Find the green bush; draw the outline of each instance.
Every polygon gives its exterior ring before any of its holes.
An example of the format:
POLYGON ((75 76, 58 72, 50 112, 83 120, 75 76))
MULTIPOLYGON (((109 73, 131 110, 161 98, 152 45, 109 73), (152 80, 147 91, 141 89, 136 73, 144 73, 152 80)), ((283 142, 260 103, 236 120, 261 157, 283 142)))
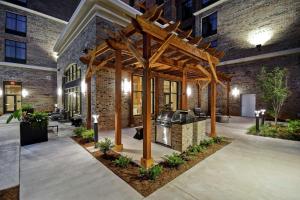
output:
POLYGON ((88 142, 92 142, 94 139, 94 130, 90 129, 91 130, 86 130, 82 132, 82 138, 88 141, 88 142))
POLYGON ((159 165, 156 165, 152 166, 152 167, 148 169, 142 168, 139 169, 139 173, 142 178, 144 178, 154 180, 162 173, 163 169, 163 167, 159 165))
POLYGON ((220 143, 224 141, 224 138, 219 136, 214 137, 212 138, 215 144, 216 143, 220 143))
POLYGON ((113 161, 114 164, 120 167, 124 168, 128 167, 129 163, 132 162, 132 159, 126 156, 122 156, 122 154, 120 157, 113 161))
POLYGON ((112 141, 108 138, 103 138, 105 139, 101 141, 96 144, 96 148, 97 146, 103 154, 106 155, 108 151, 110 151, 114 146, 112 141))
POLYGON ((209 139, 205 139, 200 142, 200 146, 205 147, 207 147, 213 144, 214 144, 214 140, 211 138, 209 139))
POLYGON ((194 146, 189 146, 187 149, 187 151, 191 154, 196 154, 203 151, 204 150, 203 146, 199 145, 192 145, 194 146))
POLYGON ((33 107, 31 104, 23 104, 21 109, 23 113, 24 112, 29 113, 33 111, 34 108, 33 107))
POLYGON ((300 133, 300 120, 288 120, 287 131, 290 133, 300 133))
POLYGON ((184 163, 185 162, 180 155, 180 154, 174 152, 172 155, 165 155, 163 158, 166 162, 169 167, 177 167, 184 163))
POLYGON ((81 137, 83 132, 87 130, 86 128, 81 126, 82 127, 75 128, 73 131, 76 136, 81 137))
POLYGON ((47 126, 48 124, 48 114, 44 112, 36 112, 32 113, 29 113, 25 116, 27 116, 26 120, 30 123, 31 123, 31 125, 35 127, 40 126, 47 126))

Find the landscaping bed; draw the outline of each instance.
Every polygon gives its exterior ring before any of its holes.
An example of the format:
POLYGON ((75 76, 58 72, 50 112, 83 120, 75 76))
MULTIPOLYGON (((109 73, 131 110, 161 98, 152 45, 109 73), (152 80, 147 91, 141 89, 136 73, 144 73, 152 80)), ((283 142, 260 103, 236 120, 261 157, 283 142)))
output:
POLYGON ((17 186, 3 190, 0 191, 0 199, 3 200, 19 200, 19 186, 17 186))
POLYGON ((283 139, 289 140, 300 141, 300 120, 290 120, 286 123, 281 123, 276 125, 272 123, 267 123, 263 125, 261 125, 259 130, 257 133, 255 125, 249 128, 248 130, 248 134, 256 135, 266 137, 278 138, 283 139))
MULTIPOLYGON (((121 155, 109 149, 105 154, 99 150, 92 153, 91 154, 98 160, 113 172, 130 185, 137 191, 145 197, 149 195, 158 189, 174 179, 178 176, 191 168, 198 163, 230 143, 229 139, 221 139, 213 143, 214 139, 207 140, 202 144, 191 147, 189 153, 188 151, 181 154, 174 154, 164 157, 165 161, 162 162, 154 166, 152 170, 146 170, 142 168, 131 160, 131 159, 121 155), (120 159, 120 157, 128 160, 128 164, 121 166, 116 164, 116 160, 120 159)), ((85 143, 85 140, 77 136, 74 136, 73 139, 84 148, 94 146, 94 142, 85 143)))

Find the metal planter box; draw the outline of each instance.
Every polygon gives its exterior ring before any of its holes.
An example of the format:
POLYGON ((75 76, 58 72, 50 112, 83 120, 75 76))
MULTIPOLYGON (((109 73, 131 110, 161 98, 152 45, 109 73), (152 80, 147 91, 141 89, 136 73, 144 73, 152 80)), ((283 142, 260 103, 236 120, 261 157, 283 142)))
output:
POLYGON ((48 130, 47 125, 36 126, 32 126, 31 124, 25 122, 21 122, 20 125, 20 140, 21 146, 23 146, 37 143, 44 142, 48 141, 48 130))

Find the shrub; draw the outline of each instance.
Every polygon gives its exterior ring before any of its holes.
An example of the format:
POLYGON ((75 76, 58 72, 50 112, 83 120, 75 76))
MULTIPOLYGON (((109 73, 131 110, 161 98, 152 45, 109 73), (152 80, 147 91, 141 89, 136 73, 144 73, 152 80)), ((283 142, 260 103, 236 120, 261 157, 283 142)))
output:
POLYGON ((194 146, 189 146, 187 150, 190 154, 196 154, 203 151, 205 149, 200 145, 192 145, 194 146))
POLYGON ((178 153, 174 153, 171 155, 167 155, 162 158, 166 161, 166 162, 169 167, 177 167, 184 163, 185 162, 182 158, 178 153))
POLYGON ((86 130, 82 132, 82 138, 88 141, 89 142, 93 141, 94 139, 94 130, 90 129, 91 130, 86 130))
POLYGON ((300 133, 300 120, 288 120, 287 131, 290 133, 300 133))
POLYGON ((213 137, 214 144, 215 143, 220 143, 224 141, 224 138, 219 136, 215 137, 213 137))
POLYGON ((163 167, 159 165, 156 165, 152 166, 152 167, 148 169, 142 168, 139 169, 139 173, 142 178, 144 178, 154 180, 162 173, 163 169, 163 167))
POLYGON ((114 146, 112 141, 108 138, 103 138, 105 139, 97 143, 97 145, 96 145, 105 156, 109 150, 110 151, 114 146))
POLYGON ((132 159, 126 156, 122 156, 122 154, 120 157, 113 161, 114 164, 120 167, 124 168, 128 167, 129 163, 132 162, 132 159))
POLYGON ((82 127, 75 128, 73 132, 74 132, 75 135, 81 137, 83 132, 87 130, 86 128, 81 126, 82 127))
POLYGON ((48 124, 48 114, 44 112, 36 112, 32 113, 28 113, 26 116, 26 120, 34 127, 41 126, 47 126, 48 124))
POLYGON ((200 142, 200 146, 205 147, 207 147, 213 144, 214 142, 215 141, 211 138, 209 139, 205 139, 200 142))

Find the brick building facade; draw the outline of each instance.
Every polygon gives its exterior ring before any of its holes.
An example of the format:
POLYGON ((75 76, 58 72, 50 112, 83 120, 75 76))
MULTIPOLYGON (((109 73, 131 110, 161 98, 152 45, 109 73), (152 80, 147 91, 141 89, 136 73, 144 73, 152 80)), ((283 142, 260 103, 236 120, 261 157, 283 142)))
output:
POLYGON ((57 68, 56 55, 53 50, 54 45, 64 27, 68 23, 64 20, 69 20, 79 1, 63 1, 69 6, 65 7, 58 7, 60 1, 49 1, 41 3, 41 1, 35 0, 25 1, 9 0, 7 1, 0 1, 0 84, 1 95, 0 96, 0 114, 7 112, 11 112, 16 109, 20 108, 21 104, 28 103, 32 104, 37 110, 52 111, 56 102, 56 90, 57 68))

